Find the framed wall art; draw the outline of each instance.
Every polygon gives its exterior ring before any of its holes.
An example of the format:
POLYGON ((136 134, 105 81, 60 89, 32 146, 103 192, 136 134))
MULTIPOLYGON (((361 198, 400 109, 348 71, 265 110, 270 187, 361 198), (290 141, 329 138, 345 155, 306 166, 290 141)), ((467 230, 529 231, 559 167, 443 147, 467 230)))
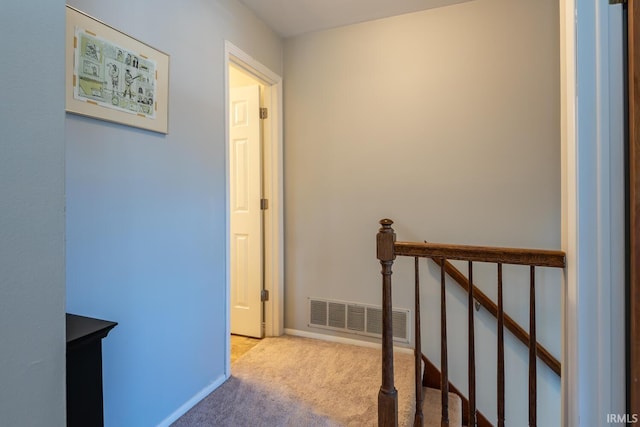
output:
POLYGON ((72 113, 168 134, 168 101, 169 59, 168 55, 72 7, 66 6, 66 111, 72 113))

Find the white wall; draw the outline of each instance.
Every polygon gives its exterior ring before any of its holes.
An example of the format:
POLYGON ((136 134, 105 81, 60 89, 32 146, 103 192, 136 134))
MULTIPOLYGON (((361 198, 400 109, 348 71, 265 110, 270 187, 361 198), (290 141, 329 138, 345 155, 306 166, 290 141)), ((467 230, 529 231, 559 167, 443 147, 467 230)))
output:
POLYGON ((63 71, 64 0, 28 0, 3 4, 0 16, 0 56, 2 60, 2 100, 0 104, 0 223, 0 421, 1 425, 41 427, 65 425, 65 327, 64 306, 65 290, 64 245, 64 79, 63 71))
MULTIPOLYGON (((387 217, 394 219, 399 240, 409 240, 556 249, 560 247, 560 139, 558 2, 554 0, 478 0, 468 3, 300 36, 285 41, 285 193, 286 295, 285 328, 325 333, 307 326, 307 297, 315 297, 381 304, 379 266, 375 258, 375 236, 378 220, 387 217)), ((538 339, 560 358, 560 272, 541 270, 538 276, 538 339)), ((510 341, 506 364, 518 368, 507 387, 509 425, 526 425, 526 354, 523 346, 510 341)), ((453 289, 449 300, 455 314, 450 317, 451 353, 454 383, 466 389, 465 347, 466 321, 464 296, 453 289)), ((428 356, 438 363, 436 271, 429 269, 423 297, 423 324, 428 356)), ((509 269, 505 294, 507 312, 527 328, 528 324, 528 290, 525 270, 509 269)), ((540 425, 559 425, 559 379, 540 364, 540 425)), ((494 322, 481 311, 476 328, 481 337, 477 356, 491 366, 495 363, 494 322)), ((411 308, 410 261, 395 263, 394 306, 411 308)), ((494 418, 495 366, 479 373, 480 406, 490 418, 494 418)), ((478 267, 477 284, 490 295, 495 295, 495 273, 478 267)))
POLYGON ((228 40, 279 74, 282 70, 282 40, 236 0, 174 2, 170 1, 118 1, 76 0, 70 4, 163 51, 170 55, 169 136, 71 115, 67 115, 67 308, 69 312, 109 319, 120 323, 103 342, 105 421, 107 426, 145 426, 171 422, 203 393, 224 379, 226 346, 225 253, 225 169, 224 40, 228 40))

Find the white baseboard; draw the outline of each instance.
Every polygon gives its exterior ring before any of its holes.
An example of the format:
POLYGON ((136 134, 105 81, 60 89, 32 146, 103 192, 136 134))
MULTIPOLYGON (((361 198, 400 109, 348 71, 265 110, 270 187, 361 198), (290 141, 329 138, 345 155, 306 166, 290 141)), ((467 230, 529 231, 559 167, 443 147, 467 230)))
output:
MULTIPOLYGON (((354 345, 363 347, 381 349, 381 344, 377 343, 336 336, 305 331, 285 328, 284 333, 288 335, 303 337, 338 343, 354 345)), ((401 353, 413 354, 413 348, 394 346, 394 351, 401 353)))
POLYGON ((195 395, 181 406, 168 417, 159 423, 156 427, 168 427, 179 418, 187 412, 212 392, 224 383, 228 377, 224 375, 222 375, 210 384, 195 395))

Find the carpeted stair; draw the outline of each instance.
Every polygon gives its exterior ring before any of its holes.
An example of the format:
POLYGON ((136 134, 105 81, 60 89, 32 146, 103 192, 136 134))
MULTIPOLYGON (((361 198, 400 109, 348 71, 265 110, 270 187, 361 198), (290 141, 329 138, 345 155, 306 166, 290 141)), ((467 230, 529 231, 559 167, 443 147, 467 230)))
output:
MULTIPOLYGON (((423 387, 423 405, 424 427, 441 427, 441 391, 431 388, 423 387)), ((449 427, 462 427, 462 402, 460 397, 453 393, 449 393, 449 427)))

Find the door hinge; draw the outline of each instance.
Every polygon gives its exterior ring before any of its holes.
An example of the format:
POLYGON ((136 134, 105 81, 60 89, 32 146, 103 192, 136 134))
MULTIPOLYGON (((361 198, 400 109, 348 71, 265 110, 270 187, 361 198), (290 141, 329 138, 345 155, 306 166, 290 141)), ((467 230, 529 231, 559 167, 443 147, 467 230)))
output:
POLYGON ((261 199, 260 200, 260 209, 263 210, 267 210, 268 208, 268 199, 263 199, 265 198, 261 199))
POLYGON ((259 115, 260 119, 267 119, 268 117, 268 109, 265 107, 260 107, 259 110, 259 115))
POLYGON ((269 301, 269 291, 265 289, 264 288, 261 292, 261 302, 264 302, 269 301))
POLYGON ((611 5, 618 4, 626 4, 627 2, 627 0, 609 0, 609 4, 611 5))

